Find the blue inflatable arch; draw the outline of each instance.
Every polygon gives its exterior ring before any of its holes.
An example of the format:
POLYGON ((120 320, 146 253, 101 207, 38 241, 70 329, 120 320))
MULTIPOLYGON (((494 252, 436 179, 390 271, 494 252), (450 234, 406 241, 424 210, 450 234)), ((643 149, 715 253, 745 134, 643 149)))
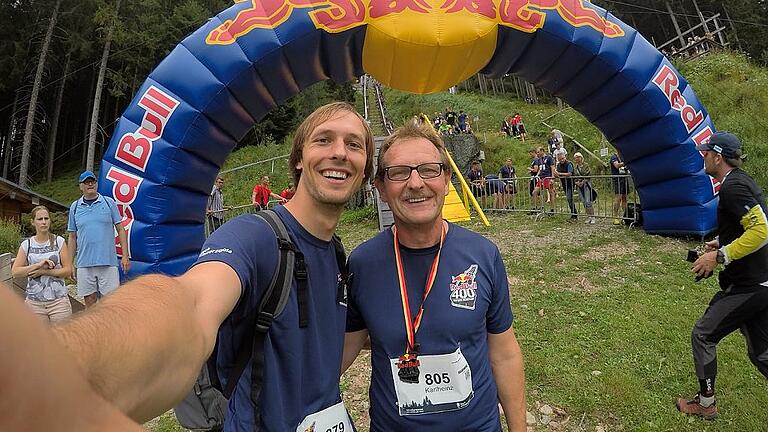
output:
POLYGON ((636 31, 602 9, 582 0, 396 0, 240 0, 180 43, 149 76, 121 118, 101 164, 100 192, 114 197, 129 234, 132 275, 153 272, 180 274, 193 263, 204 240, 203 226, 206 203, 215 176, 235 145, 271 108, 314 83, 329 78, 342 83, 368 72, 390 86, 418 92, 438 91, 480 71, 495 76, 512 73, 562 98, 601 130, 628 163, 643 206, 646 232, 704 234, 715 228, 716 185, 703 171, 703 159, 693 147, 713 134, 713 123, 690 87, 664 56, 636 31), (425 47, 425 43, 403 41, 410 29, 473 29, 473 36, 437 34, 447 38, 425 47), (426 62, 427 70, 404 67, 426 62), (473 38, 480 41, 475 45, 460 45, 473 38), (459 57, 453 49, 464 50, 459 57))

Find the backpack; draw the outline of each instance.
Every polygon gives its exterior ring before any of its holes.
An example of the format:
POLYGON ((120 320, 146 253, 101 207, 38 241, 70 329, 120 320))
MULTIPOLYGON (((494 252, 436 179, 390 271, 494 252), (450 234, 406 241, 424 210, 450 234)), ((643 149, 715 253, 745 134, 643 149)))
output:
MULTIPOLYGON (((175 415, 181 426, 192 431, 220 431, 224 425, 228 402, 248 361, 252 359, 252 369, 251 398, 257 406, 254 415, 257 431, 259 427, 260 417, 258 400, 263 382, 264 340, 274 320, 278 318, 287 303, 294 278, 297 283, 297 299, 299 310, 299 328, 305 328, 308 324, 308 296, 307 271, 303 255, 291 240, 283 222, 273 210, 263 210, 253 215, 267 222, 275 233, 279 251, 278 262, 267 289, 263 294, 255 313, 249 317, 250 322, 238 348, 231 371, 226 382, 226 387, 222 386, 217 370, 217 342, 211 355, 204 365, 192 389, 187 395, 175 408, 175 415)), ((346 255, 340 238, 334 234, 333 241, 341 278, 337 295, 337 300, 346 304, 346 284, 349 274, 346 264, 346 255)))

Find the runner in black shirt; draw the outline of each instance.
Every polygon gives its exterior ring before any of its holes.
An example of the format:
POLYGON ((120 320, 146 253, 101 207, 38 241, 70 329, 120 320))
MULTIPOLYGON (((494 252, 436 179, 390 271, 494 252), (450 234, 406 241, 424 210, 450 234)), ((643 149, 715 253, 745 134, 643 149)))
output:
POLYGON ((720 291, 713 298, 704 314, 695 325, 692 334, 694 363, 700 386, 700 392, 691 400, 679 399, 675 403, 681 412, 712 419, 717 416, 714 393, 714 387, 717 370, 716 348, 721 339, 738 329, 745 335, 750 359, 762 374, 768 378, 768 246, 768 221, 766 217, 766 206, 762 192, 751 177, 739 168, 741 164, 741 143, 735 135, 725 132, 718 132, 713 135, 709 141, 696 147, 704 155, 705 172, 721 181, 717 213, 718 217, 718 238, 705 244, 708 250, 694 263, 693 270, 697 275, 708 277, 719 264, 726 266, 719 274, 720 291))

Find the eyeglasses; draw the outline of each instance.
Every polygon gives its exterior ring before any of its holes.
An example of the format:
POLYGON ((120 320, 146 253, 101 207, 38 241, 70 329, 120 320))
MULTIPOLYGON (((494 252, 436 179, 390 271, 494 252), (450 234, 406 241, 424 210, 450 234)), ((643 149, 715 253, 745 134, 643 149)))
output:
POLYGON ((406 181, 411 177, 412 171, 416 171, 423 180, 436 178, 440 176, 444 169, 444 163, 431 162, 417 165, 418 166, 398 165, 391 166, 384 169, 387 178, 392 181, 406 181))

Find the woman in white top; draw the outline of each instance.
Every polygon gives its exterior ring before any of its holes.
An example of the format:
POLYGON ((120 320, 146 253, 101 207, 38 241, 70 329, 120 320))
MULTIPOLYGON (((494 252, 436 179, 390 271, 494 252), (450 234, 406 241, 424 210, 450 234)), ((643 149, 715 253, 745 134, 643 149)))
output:
POLYGON ((48 322, 60 321, 72 315, 72 310, 64 278, 72 273, 72 262, 62 237, 50 233, 50 218, 48 209, 44 206, 37 206, 31 210, 32 225, 35 229, 35 235, 22 241, 12 268, 13 277, 27 277, 26 302, 34 313, 48 322))

